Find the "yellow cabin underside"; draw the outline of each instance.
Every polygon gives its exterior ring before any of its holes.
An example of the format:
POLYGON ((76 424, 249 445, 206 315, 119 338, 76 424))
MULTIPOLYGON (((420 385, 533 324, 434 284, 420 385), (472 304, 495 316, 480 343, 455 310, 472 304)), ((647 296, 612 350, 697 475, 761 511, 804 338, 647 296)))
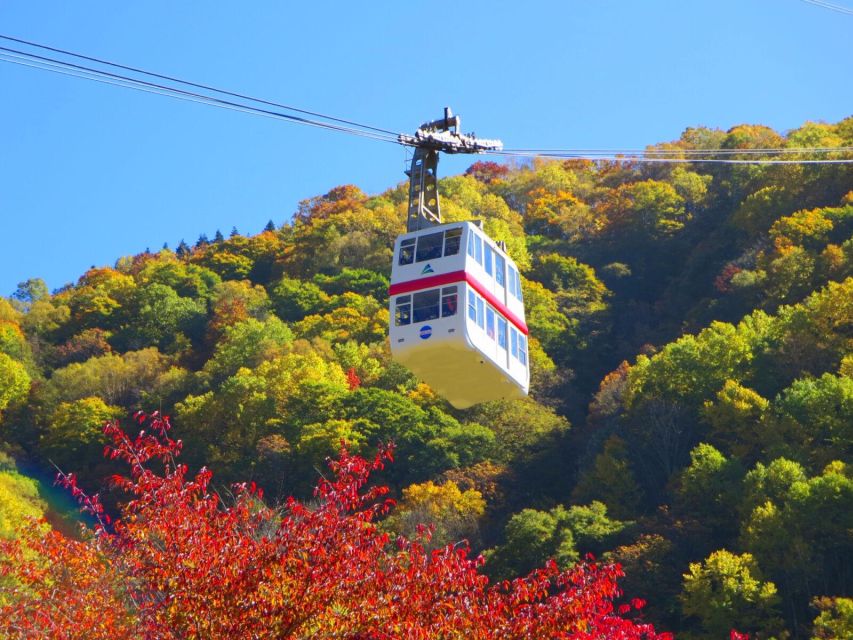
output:
POLYGON ((393 355, 394 359, 406 366, 457 409, 465 409, 482 402, 494 400, 524 398, 525 394, 520 386, 507 376, 505 372, 473 348, 469 348, 450 341, 436 341, 430 344, 419 343, 416 348, 396 350, 393 355))

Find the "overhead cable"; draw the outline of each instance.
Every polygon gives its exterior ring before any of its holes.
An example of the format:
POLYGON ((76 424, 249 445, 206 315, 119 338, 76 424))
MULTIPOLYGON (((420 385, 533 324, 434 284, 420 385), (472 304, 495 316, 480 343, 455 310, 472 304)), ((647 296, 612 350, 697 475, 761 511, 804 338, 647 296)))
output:
POLYGON ((844 147, 808 147, 792 148, 788 147, 766 148, 757 148, 695 149, 672 148, 666 149, 651 147, 644 149, 556 149, 552 148, 532 149, 506 149, 507 152, 523 154, 580 154, 592 156, 609 156, 624 154, 642 154, 655 156, 710 155, 761 155, 794 154, 829 153, 838 152, 853 152, 853 147, 848 146, 844 147))
POLYGON ((143 75, 221 94, 287 110, 365 129, 397 136, 398 132, 391 131, 328 115, 295 107, 218 88, 130 66, 33 42, 1 34, 0 39, 16 42, 32 47, 68 56, 143 75))
POLYGON ((853 9, 840 5, 835 4, 821 0, 801 0, 804 2, 827 9, 833 11, 847 15, 853 15, 853 9))
MULTIPOLYGON (((0 38, 21 44, 163 80, 166 84, 151 81, 16 49, 0 47, 0 61, 45 70, 70 76, 241 112, 407 146, 418 146, 412 138, 389 130, 261 99, 128 66, 0 34, 0 38), (251 103, 263 104, 311 116, 310 118, 258 107, 251 103), (235 98, 236 101, 167 84, 173 83, 235 98)), ((773 156, 839 154, 851 154, 853 147, 840 147, 729 149, 681 149, 677 148, 615 149, 512 149, 484 151, 489 154, 520 158, 582 159, 594 161, 606 160, 623 162, 684 164, 695 163, 728 164, 852 164, 853 159, 837 157, 782 159, 773 156)))
POLYGON ((729 158, 699 157, 680 158, 672 157, 658 157, 635 154, 616 154, 592 156, 587 154, 563 153, 522 153, 509 150, 502 151, 489 151, 483 152, 490 155, 531 159, 535 158, 600 161, 605 160, 620 162, 655 163, 664 164, 731 164, 774 165, 831 164, 853 164, 853 158, 796 159, 789 160, 766 158, 734 159, 729 158))
POLYGON ((315 127, 338 131, 364 137, 397 143, 396 135, 392 136, 319 121, 247 105, 177 88, 150 82, 85 66, 0 46, 0 60, 11 63, 55 72, 76 77, 144 91, 219 107, 293 122, 315 127))

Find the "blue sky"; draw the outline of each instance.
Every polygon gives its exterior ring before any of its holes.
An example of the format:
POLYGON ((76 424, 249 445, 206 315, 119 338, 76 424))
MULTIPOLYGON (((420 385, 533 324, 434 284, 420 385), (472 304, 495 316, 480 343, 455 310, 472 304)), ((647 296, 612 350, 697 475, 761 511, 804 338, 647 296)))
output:
MULTIPOLYGON (((399 131, 411 131, 449 104, 479 136, 501 138, 508 147, 635 148, 677 138, 688 125, 727 128, 742 123, 760 123, 785 131, 810 120, 836 121, 853 114, 853 17, 797 0, 570 0, 526 3, 470 0, 458 3, 396 2, 168 2, 122 3, 91 0, 83 3, 4 0, 0 4, 0 33, 399 131)), ((118 257, 223 231, 258 232, 270 218, 280 225, 296 210, 298 202, 350 182, 373 194, 403 180, 404 150, 400 147, 0 63, 0 295, 8 295, 27 277, 43 277, 52 289, 74 280, 92 265, 112 265, 118 257)), ((443 158, 440 175, 462 172, 472 158, 443 158)), ((852 7, 852 0, 834 1, 852 7)))

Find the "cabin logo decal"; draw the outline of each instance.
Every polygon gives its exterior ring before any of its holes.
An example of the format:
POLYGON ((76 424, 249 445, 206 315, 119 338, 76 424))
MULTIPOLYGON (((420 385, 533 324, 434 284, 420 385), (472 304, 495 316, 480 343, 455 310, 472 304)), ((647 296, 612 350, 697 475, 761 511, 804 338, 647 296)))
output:
POLYGON ((435 272, 429 263, 427 263, 424 267, 421 273, 421 275, 435 272))

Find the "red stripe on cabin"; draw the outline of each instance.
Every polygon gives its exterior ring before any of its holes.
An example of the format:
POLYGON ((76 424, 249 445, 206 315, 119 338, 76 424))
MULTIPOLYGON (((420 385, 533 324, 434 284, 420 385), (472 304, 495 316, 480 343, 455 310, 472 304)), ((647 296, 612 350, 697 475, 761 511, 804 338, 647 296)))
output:
MULTIPOLYGON (((462 282, 466 282, 503 316, 521 332, 525 335, 530 335, 526 323, 517 316, 504 304, 471 275, 462 270, 442 274, 439 274, 415 280, 392 284, 389 288, 389 295, 393 296, 462 282)), ((465 306, 465 301, 463 301, 463 309, 465 306)))
POLYGON ((460 270, 443 274, 439 274, 415 280, 392 284, 389 288, 389 295, 396 295, 408 293, 423 289, 427 289, 459 282, 465 280, 465 274, 464 270, 460 270))

